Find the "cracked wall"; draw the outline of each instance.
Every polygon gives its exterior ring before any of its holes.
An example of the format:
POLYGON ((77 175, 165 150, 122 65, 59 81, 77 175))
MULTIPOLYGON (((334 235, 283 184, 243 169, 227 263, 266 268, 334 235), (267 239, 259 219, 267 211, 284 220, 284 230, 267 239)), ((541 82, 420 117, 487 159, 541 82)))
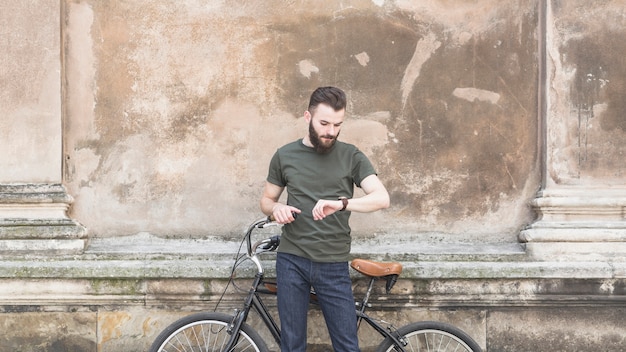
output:
POLYGON ((449 9, 445 1, 408 2, 326 1, 215 2, 187 1, 99 2, 101 1, 66 1, 64 22, 66 111, 64 180, 75 199, 71 214, 97 236, 120 235, 146 231, 159 235, 195 236, 234 233, 260 214, 258 204, 270 157, 276 148, 306 133, 302 117, 311 90, 321 85, 340 85, 349 96, 348 117, 341 139, 357 144, 371 157, 392 197, 392 208, 367 216, 354 214, 352 224, 358 237, 379 233, 448 233, 451 240, 478 238, 497 241, 513 241, 520 228, 534 219, 528 203, 539 187, 537 93, 538 1, 463 1, 449 9))

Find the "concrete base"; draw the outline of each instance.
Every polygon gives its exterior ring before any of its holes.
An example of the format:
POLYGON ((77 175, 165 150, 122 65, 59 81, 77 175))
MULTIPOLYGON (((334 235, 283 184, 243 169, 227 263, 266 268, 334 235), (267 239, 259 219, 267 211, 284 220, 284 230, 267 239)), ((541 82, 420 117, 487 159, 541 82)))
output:
MULTIPOLYGON (((136 236, 94 239, 82 254, 43 257, 36 254, 4 256, 0 264, 0 323, 13 328, 0 341, 0 350, 44 351, 145 351, 162 329, 184 315, 203 310, 213 311, 221 297, 218 311, 230 313, 241 304, 242 292, 235 287, 246 289, 253 272, 253 265, 242 265, 237 271, 237 286, 231 285, 222 298, 239 243, 221 241, 217 239, 187 240, 164 239, 144 233, 136 236)), ((515 243, 470 245, 449 243, 402 245, 397 248, 379 247, 363 242, 354 245, 355 255, 376 259, 399 260, 404 266, 402 277, 388 296, 380 284, 373 297, 371 313, 398 326, 414 321, 433 320, 448 322, 466 331, 485 349, 491 351, 533 351, 586 350, 621 351, 626 340, 626 332, 619 329, 626 301, 626 262, 580 261, 534 261, 527 256, 523 246, 515 243), (371 252, 378 247, 382 252, 371 252)), ((321 313, 315 309, 310 314, 309 345, 313 351, 331 350, 321 313)), ((364 351, 373 350, 379 341, 375 334, 365 328, 361 343, 364 351)), ((250 321, 272 346, 272 338, 253 313, 250 321)), ((357 296, 365 290, 366 282, 354 273, 354 288, 357 296)), ((273 254, 268 254, 264 261, 268 276, 273 276, 273 254)), ((275 297, 269 297, 266 304, 275 312, 275 297)))

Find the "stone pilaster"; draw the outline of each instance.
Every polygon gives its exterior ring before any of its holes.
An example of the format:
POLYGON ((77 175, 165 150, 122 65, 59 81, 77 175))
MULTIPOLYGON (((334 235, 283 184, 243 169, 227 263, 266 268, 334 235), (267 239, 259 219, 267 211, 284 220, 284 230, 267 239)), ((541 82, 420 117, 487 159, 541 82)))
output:
POLYGON ((541 58, 539 104, 542 129, 542 163, 545 187, 531 203, 537 215, 537 220, 519 234, 520 241, 526 243, 528 253, 536 260, 601 261, 626 261, 626 173, 623 166, 623 155, 626 150, 622 141, 626 132, 609 123, 617 116, 624 116, 621 103, 620 86, 613 77, 608 81, 605 69, 613 63, 621 63, 622 57, 612 49, 612 40, 598 41, 598 34, 589 30, 594 26, 580 27, 578 20, 586 8, 578 4, 553 1, 544 1, 541 6, 540 54, 541 58), (590 61, 587 48, 597 46, 598 55, 590 61))
POLYGON ((0 22, 4 24, 3 40, 0 44, 0 64, 3 68, 0 73, 0 81, 7 82, 0 97, 0 142, 3 152, 0 156, 0 252, 23 253, 36 252, 53 255, 57 253, 75 253, 84 250, 86 232, 84 227, 68 217, 68 210, 72 200, 62 184, 62 98, 61 79, 62 57, 60 28, 61 24, 59 7, 61 3, 57 0, 44 0, 36 2, 7 2, 0 5, 0 22))

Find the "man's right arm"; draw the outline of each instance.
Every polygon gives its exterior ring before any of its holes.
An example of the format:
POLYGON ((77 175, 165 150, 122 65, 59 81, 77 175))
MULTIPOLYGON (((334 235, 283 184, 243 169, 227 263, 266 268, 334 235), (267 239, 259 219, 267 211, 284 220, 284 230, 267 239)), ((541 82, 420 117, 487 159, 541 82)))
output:
POLYGON ((269 216, 272 215, 278 223, 283 224, 289 223, 295 220, 293 213, 300 213, 301 211, 294 207, 283 204, 278 201, 285 187, 278 186, 266 181, 262 196, 260 203, 261 210, 264 214, 269 216))

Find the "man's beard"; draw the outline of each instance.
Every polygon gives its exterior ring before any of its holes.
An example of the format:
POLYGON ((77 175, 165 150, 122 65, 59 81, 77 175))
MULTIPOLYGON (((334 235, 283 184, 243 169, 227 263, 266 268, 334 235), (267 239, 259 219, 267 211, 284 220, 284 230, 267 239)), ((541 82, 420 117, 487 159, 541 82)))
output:
POLYGON ((328 153, 334 145, 339 135, 338 132, 336 136, 327 135, 323 136, 319 136, 319 135, 315 130, 312 125, 312 123, 309 123, 309 137, 310 141, 314 148, 317 153, 324 154, 328 153), (322 137, 333 138, 325 144, 325 141, 321 139, 322 137))

